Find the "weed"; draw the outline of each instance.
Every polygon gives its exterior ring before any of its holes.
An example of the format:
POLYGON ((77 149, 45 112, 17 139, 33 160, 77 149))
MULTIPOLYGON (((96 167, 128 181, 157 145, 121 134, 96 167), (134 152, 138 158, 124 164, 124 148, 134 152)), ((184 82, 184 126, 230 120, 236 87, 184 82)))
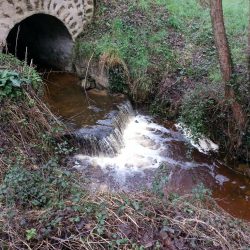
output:
POLYGON ((68 141, 61 141, 63 142, 58 142, 56 145, 54 151, 55 149, 55 154, 61 156, 66 156, 70 155, 74 152, 75 152, 76 149, 70 145, 68 141))
POLYGON ((209 136, 210 134, 211 117, 209 114, 215 110, 218 102, 223 99, 223 94, 221 96, 217 93, 223 93, 220 89, 221 86, 216 85, 212 84, 210 85, 202 85, 198 86, 193 90, 189 91, 184 97, 182 103, 181 116, 179 120, 182 124, 183 123, 188 126, 194 138, 195 139, 203 135, 209 136))
POLYGON ((116 93, 124 93, 129 94, 128 90, 127 79, 126 73, 124 71, 123 67, 117 66, 119 67, 114 67, 109 69, 109 88, 111 92, 116 93))
MULTIPOLYGON (((0 109, 1 119, 0 136, 4 142, 0 144, 1 160, 1 174, 4 179, 1 186, 0 243, 5 248, 28 249, 139 249, 168 249, 177 247, 202 249, 229 248, 235 249, 246 248, 250 245, 249 225, 232 218, 223 212, 209 196, 210 192, 201 184, 189 195, 181 197, 172 193, 163 201, 162 189, 168 180, 168 169, 164 164, 155 180, 153 193, 136 193, 124 194, 90 193, 81 187, 81 180, 74 174, 62 168, 58 162, 58 156, 68 156, 74 150, 70 144, 54 137, 62 134, 64 130, 40 100, 36 93, 39 88, 39 76, 35 70, 7 55, 0 54, 0 64, 7 65, 11 72, 15 69, 20 75, 20 79, 24 78, 31 82, 31 87, 24 91, 25 100, 17 104, 5 99, 0 109)), ((199 82, 199 75, 211 79, 214 85, 203 84, 186 94, 182 106, 182 119, 197 133, 209 132, 207 125, 213 122, 207 118, 220 99, 221 87, 214 84, 219 82, 217 62, 211 59, 215 56, 214 49, 206 49, 211 40, 211 30, 208 10, 197 5, 195 0, 155 0, 128 1, 104 1, 99 4, 99 11, 95 22, 89 30, 90 34, 79 40, 76 47, 76 53, 88 58, 92 56, 108 69, 112 91, 125 91, 124 82, 131 80, 130 88, 135 99, 142 95, 144 101, 156 92, 157 85, 162 79, 164 71, 177 73, 178 83, 190 78, 199 82), (173 35, 173 30, 185 33, 185 40, 194 45, 182 48, 176 53, 172 47, 179 47, 168 37, 173 35), (193 54, 201 46, 201 52, 209 56, 201 62, 205 68, 192 64, 193 54)), ((237 46, 240 42, 233 39, 233 34, 242 35, 245 31, 245 18, 239 18, 239 24, 235 27, 236 33, 231 33, 233 25, 227 20, 233 52, 241 55, 243 45, 237 46)), ((247 0, 243 0, 233 10, 234 15, 243 9, 247 0)), ((226 17, 230 20, 237 19, 228 12, 225 5, 226 17)), ((152 107, 158 112, 157 102, 152 107)), ((166 106, 170 99, 166 97, 166 106)), ((233 4, 231 0, 225 2, 233 4)))
POLYGON ((169 109, 170 103, 168 100, 163 100, 156 98, 155 99, 150 105, 149 110, 152 115, 157 116, 168 117, 169 113, 169 109))
POLYGON ((158 1, 154 2, 146 0, 142 0, 137 3, 128 2, 125 6, 123 1, 116 3, 100 3, 97 12, 97 19, 88 32, 82 38, 78 39, 76 48, 77 54, 81 48, 82 52, 76 56, 81 57, 87 55, 94 55, 95 60, 103 61, 107 62, 107 66, 116 64, 116 67, 107 67, 111 86, 111 90, 117 92, 129 93, 136 101, 144 100, 153 93, 154 86, 160 77, 159 73, 165 66, 166 62, 174 58, 171 47, 168 45, 167 38, 168 36, 166 28, 168 23, 166 9, 162 1, 158 1), (155 7, 158 11, 159 15, 155 16, 152 11, 155 7), (113 10, 111 20, 109 9, 113 10), (153 18, 156 22, 150 22, 153 18), (158 71, 154 75, 153 71, 158 71), (129 92, 127 87, 128 84, 129 92))
POLYGON ((166 164, 162 163, 159 168, 158 168, 156 173, 155 176, 152 186, 153 192, 157 195, 161 197, 165 196, 164 195, 164 188, 168 182, 169 178, 170 170, 168 166, 166 164))
MULTIPOLYGON (((207 1, 199 1, 202 3, 202 6, 199 5, 196 0, 187 0, 189 1, 182 0, 178 1, 172 0, 167 1, 167 7, 173 19, 179 20, 179 29, 185 34, 187 41, 197 45, 197 49, 200 49, 202 47, 206 48, 210 48, 214 44, 213 39, 209 9, 210 8, 202 8, 207 6, 207 1)), ((246 50, 247 42, 247 33, 249 10, 248 6, 249 4, 247 0, 241 0, 236 3, 232 0, 224 0, 223 3, 224 15, 225 21, 229 42, 232 52, 234 62, 238 65, 243 65, 245 61, 245 55, 244 51, 246 50)), ((207 68, 208 74, 217 66, 217 61, 215 61, 213 55, 212 60, 214 61, 211 66, 207 68)), ((211 60, 210 55, 206 60, 211 60)), ((219 69, 217 67, 217 74, 219 73, 219 69)))
POLYGON ((205 187, 203 183, 198 184, 194 189, 193 187, 192 193, 194 194, 194 198, 200 200, 200 201, 204 201, 205 200, 207 196, 211 196, 212 192, 211 194, 211 190, 209 190, 209 189, 205 187))
POLYGON ((37 232, 36 229, 33 228, 31 229, 26 230, 26 238, 28 241, 33 239, 37 236, 37 232))
POLYGON ((21 78, 20 74, 14 71, 10 71, 4 70, 5 71, 0 71, 0 103, 4 98, 17 99, 24 95, 21 88, 23 85, 30 84, 30 82, 28 79, 22 78, 21 78))
POLYGON ((40 175, 36 173, 32 173, 24 168, 16 167, 12 167, 7 173, 1 186, 0 193, 1 200, 6 202, 6 205, 11 206, 15 204, 19 204, 23 206, 42 206, 46 205, 49 199, 49 190, 47 186, 43 183, 43 179, 40 175))
POLYGON ((30 83, 34 89, 34 90, 38 91, 42 91, 42 80, 40 76, 36 70, 32 67, 30 67, 24 62, 19 61, 17 58, 10 54, 6 54, 0 53, 0 66, 2 66, 4 68, 8 69, 8 71, 13 71, 18 73, 18 78, 19 80, 24 79, 26 80, 24 82, 30 83))
POLYGON ((4 55, 0 53, 0 65, 8 66, 8 70, 2 71, 0 75, 1 84, 0 89, 0 122, 0 138, 1 136, 0 146, 3 152, 0 163, 0 178, 1 180, 10 166, 26 166, 27 169, 35 169, 44 164, 56 154, 69 154, 72 150, 67 145, 63 145, 61 137, 65 130, 63 126, 51 112, 40 98, 43 92, 43 85, 40 77, 34 68, 30 68, 22 62, 10 55, 4 55), (55 147, 58 143, 58 152, 55 152, 55 147))
POLYGON ((58 168, 58 163, 57 159, 51 159, 46 165, 37 170, 32 171, 19 166, 12 166, 6 174, 2 184, 0 187, 0 197, 2 201, 8 206, 13 206, 13 205, 25 207, 38 207, 55 206, 58 204, 60 207, 60 202, 68 195, 72 193, 73 194, 76 187, 70 181, 73 176, 70 172, 58 168))

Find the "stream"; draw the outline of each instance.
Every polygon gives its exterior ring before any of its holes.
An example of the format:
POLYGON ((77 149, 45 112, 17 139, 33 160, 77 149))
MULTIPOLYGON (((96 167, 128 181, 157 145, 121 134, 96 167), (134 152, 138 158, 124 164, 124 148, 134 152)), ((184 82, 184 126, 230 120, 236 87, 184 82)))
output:
POLYGON ((109 95, 103 90, 92 90, 85 92, 79 85, 79 80, 75 75, 67 73, 50 73, 45 76, 46 88, 45 99, 52 111, 61 118, 78 141, 80 146, 80 154, 74 156, 72 160, 72 166, 80 171, 89 181, 88 186, 91 190, 112 191, 142 191, 146 189, 151 189, 157 177, 164 177, 160 169, 166 172, 169 176, 166 181, 165 194, 172 192, 182 194, 191 192, 198 184, 202 183, 212 191, 212 195, 220 206, 233 216, 250 221, 250 179, 233 171, 222 163, 218 156, 206 154, 193 147, 190 142, 177 127, 173 122, 157 120, 139 110, 134 110, 124 95, 109 95))

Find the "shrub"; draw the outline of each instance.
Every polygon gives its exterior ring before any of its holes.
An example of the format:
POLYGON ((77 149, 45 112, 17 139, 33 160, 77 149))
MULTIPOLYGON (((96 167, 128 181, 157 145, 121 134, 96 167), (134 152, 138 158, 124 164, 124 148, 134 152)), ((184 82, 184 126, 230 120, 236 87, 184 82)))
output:
POLYGON ((158 169, 157 169, 152 186, 152 191, 157 195, 160 197, 163 197, 164 195, 164 189, 167 184, 169 180, 170 170, 169 166, 166 165, 166 163, 162 163, 158 169))
POLYGON ((212 124, 212 119, 219 121, 220 119, 217 120, 218 116, 220 116, 224 114, 219 111, 217 115, 215 115, 217 109, 218 109, 217 105, 223 97, 223 92, 219 84, 210 84, 208 85, 200 85, 186 93, 182 101, 181 110, 181 115, 179 121, 184 124, 190 129, 194 139, 199 137, 202 135, 210 136, 210 128, 212 124))
POLYGON ((211 198, 212 193, 210 189, 206 188, 204 184, 202 183, 198 184, 194 189, 193 187, 192 193, 195 199, 203 201, 208 197, 206 196, 210 196, 211 198))
POLYGON ((6 174, 2 184, 0 187, 0 198, 7 206, 20 205, 23 207, 39 207, 52 206, 57 204, 65 197, 70 194, 74 190, 74 186, 72 182, 70 182, 72 175, 70 172, 59 169, 57 162, 54 158, 48 164, 41 168, 37 170, 29 170, 19 166, 12 166, 6 174))
POLYGON ((165 1, 153 1, 144 0, 137 3, 119 0, 118 3, 110 1, 97 3, 96 19, 84 33, 77 40, 75 47, 75 56, 74 61, 78 62, 80 57, 92 58, 93 62, 98 61, 107 68, 110 82, 110 88, 112 92, 120 92, 128 94, 137 102, 143 102, 154 94, 154 87, 158 84, 167 65, 171 68, 176 62, 172 47, 170 45, 168 30, 168 26, 178 26, 178 20, 168 20, 168 14, 165 1), (157 12, 157 17, 152 13, 157 12))
POLYGON ((26 82, 30 83, 32 87, 38 91, 39 91, 43 88, 41 88, 42 84, 42 80, 39 74, 35 69, 34 67, 30 66, 27 65, 26 62, 21 61, 17 59, 17 58, 10 54, 4 54, 0 52, 0 68, 3 69, 7 69, 12 72, 13 71, 18 73, 21 80, 22 79, 26 79, 26 82))
POLYGON ((21 97, 23 93, 21 87, 25 85, 26 84, 30 84, 30 80, 21 77, 20 74, 14 71, 13 71, 3 70, 5 71, 0 71, 0 101, 7 97, 12 99, 13 98, 15 99, 21 97))

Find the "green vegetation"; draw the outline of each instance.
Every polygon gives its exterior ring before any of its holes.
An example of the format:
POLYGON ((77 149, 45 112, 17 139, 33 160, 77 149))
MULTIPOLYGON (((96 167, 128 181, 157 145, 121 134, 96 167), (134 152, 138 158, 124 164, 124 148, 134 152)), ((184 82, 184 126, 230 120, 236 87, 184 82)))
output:
MULTIPOLYGON (((168 180, 169 170, 166 165, 162 165, 155 180, 152 191, 133 194, 127 194, 91 193, 83 187, 88 182, 78 173, 68 170, 63 159, 75 150, 72 143, 62 139, 59 134, 63 132, 63 128, 39 99, 38 89, 33 89, 34 84, 20 84, 21 98, 11 98, 7 96, 1 100, 1 131, 1 152, 0 217, 0 246, 4 249, 14 248, 19 249, 78 249, 82 248, 87 249, 165 249, 181 245, 188 249, 202 249, 225 248, 246 249, 250 244, 250 234, 249 225, 231 217, 223 212, 209 195, 209 191, 202 185, 197 186, 190 195, 180 196, 173 194, 165 195, 163 190, 168 180)), ((12 82, 11 77, 19 75, 24 72, 14 65, 6 81, 12 82)))
POLYGON ((82 187, 83 180, 75 174, 62 169, 55 163, 31 172, 20 168, 13 168, 9 170, 1 187, 1 203, 2 209, 0 213, 0 245, 4 248, 14 247, 18 249, 35 249, 39 248, 54 249, 66 249, 70 248, 78 249, 82 248, 87 249, 166 249, 180 245, 188 249, 230 249, 247 249, 250 243, 249 225, 245 223, 232 218, 223 212, 210 197, 207 189, 202 185, 193 190, 193 194, 184 196, 169 195, 163 199, 150 192, 127 194, 90 193, 82 187))
MULTIPOLYGON (((200 5, 198 0, 181 1, 167 0, 151 1, 146 0, 133 3, 129 1, 120 1, 113 3, 98 3, 98 7, 95 22, 91 25, 77 42, 76 47, 77 54, 89 57, 93 54, 97 59, 102 55, 106 53, 108 54, 112 51, 116 51, 118 57, 122 59, 128 67, 133 83, 146 87, 147 90, 152 90, 162 79, 163 73, 174 72, 179 71, 180 75, 191 76, 196 76, 203 82, 202 76, 205 74, 207 81, 220 83, 220 75, 213 45, 213 37, 210 18, 209 9, 200 5), (184 36, 178 36, 176 41, 170 41, 181 32, 184 36), (200 57, 196 62, 193 62, 198 52, 200 57), (178 42, 185 42, 182 47, 178 47, 178 42)), ((243 65, 246 59, 244 52, 247 46, 248 4, 248 0, 242 0, 237 2, 230 0, 224 1, 224 11, 227 30, 234 60, 237 65, 243 65)))
MULTIPOLYGON (((215 47, 210 45, 214 45, 211 24, 211 20, 209 12, 209 8, 199 5, 197 0, 193 0, 185 1, 186 0, 176 1, 170 0, 165 2, 169 11, 174 16, 175 20, 179 20, 179 26, 181 30, 185 35, 186 43, 187 43, 185 51, 188 49, 191 54, 201 50, 202 50, 202 61, 199 62, 201 67, 208 73, 208 80, 214 82, 220 83, 221 81, 217 63, 218 63, 215 53, 215 47)), ((243 66, 245 67, 246 58, 245 53, 247 45, 247 34, 249 10, 249 2, 246 0, 241 0, 236 2, 232 0, 224 0, 223 3, 225 23, 226 23, 226 28, 234 62, 236 67, 243 66)), ((201 3, 206 1, 200 0, 201 3)))
POLYGON ((207 86, 205 85, 199 85, 192 90, 188 91, 184 96, 182 101, 182 105, 181 116, 179 119, 179 121, 187 126, 192 132, 196 139, 202 135, 206 135, 210 137, 213 135, 209 133, 213 129, 214 123, 219 122, 219 114, 223 119, 224 114, 219 112, 221 111, 217 109, 217 113, 213 113, 216 111, 212 107, 216 106, 216 104, 219 109, 218 102, 223 102, 223 90, 221 85, 215 84, 214 83, 207 86), (206 118, 209 117, 209 120, 206 118))
MULTIPOLYGON (((115 1, 117 2, 99 3, 95 22, 91 25, 77 42, 76 47, 76 53, 77 57, 85 57, 89 58, 93 55, 94 59, 102 62, 104 57, 106 58, 111 54, 115 54, 117 59, 117 63, 109 64, 106 59, 104 65, 108 68, 114 68, 118 65, 123 66, 129 73, 129 80, 131 84, 130 92, 135 100, 143 99, 144 100, 154 92, 154 83, 157 83, 162 78, 162 74, 169 64, 174 67, 175 61, 174 53, 168 41, 169 32, 166 27, 170 26, 166 9, 162 7, 163 3, 157 1, 153 3, 149 1, 140 1, 139 4, 133 2, 115 1), (157 16, 154 15, 157 11, 157 16)), ((111 89, 122 89, 113 86, 117 81, 111 81, 111 89)))
POLYGON ((168 183, 170 172, 169 166, 168 166, 165 164, 161 164, 157 170, 156 171, 153 183, 152 184, 152 189, 154 193, 158 196, 162 198, 164 197, 164 189, 167 183, 168 183))
POLYGON ((30 83, 28 79, 21 79, 19 73, 13 71, 9 71, 5 70, 6 71, 0 71, 0 86, 1 90, 0 95, 0 100, 4 99, 5 98, 17 98, 22 96, 22 88, 21 90, 22 85, 30 83))
POLYGON ((36 168, 40 163, 46 163, 51 156, 57 156, 56 147, 62 143, 59 136, 64 131, 63 127, 54 115, 50 112, 41 99, 43 91, 43 86, 41 78, 34 68, 28 66, 10 55, 4 55, 0 54, 0 68, 5 68, 0 74, 0 135, 1 139, 0 144, 1 159, 0 164, 0 180, 11 165, 24 166, 28 169, 36 168))
MULTIPOLYGON (((85 188, 87 181, 82 176, 68 168, 65 162, 66 157, 75 152, 75 142, 66 140, 63 136, 65 128, 42 102, 43 84, 39 75, 35 69, 11 56, 0 53, 0 212, 0 248, 7 249, 177 249, 250 249, 250 231, 249 224, 231 217, 218 207, 211 197, 211 192, 201 184, 196 187, 191 194, 184 196, 164 193, 164 188, 168 181, 169 171, 168 166, 162 165, 157 174, 152 189, 142 193, 128 194, 91 193, 85 188)), ((223 94, 219 69, 214 45, 209 13, 205 0, 152 0, 118 0, 116 1, 102 1, 98 3, 95 21, 77 41, 75 48, 75 64, 79 63, 82 59, 95 63, 108 73, 111 91, 128 93, 137 102, 149 103, 151 112, 173 118, 180 114, 180 121, 186 124, 195 135, 205 134, 215 140, 225 140, 226 135, 219 132, 226 129, 225 117, 230 116, 230 112, 221 109, 223 94), (218 123, 218 129, 214 131, 214 125, 218 123)), ((224 0, 225 17, 236 70, 238 74, 234 81, 241 81, 241 87, 238 91, 241 102, 247 104, 245 55, 248 8, 248 0, 224 0)), ((246 135, 246 145, 250 138, 246 135)))
POLYGON ((0 53, 0 66, 1 71, 6 71, 11 72, 15 71, 18 76, 19 79, 24 81, 21 81, 25 83, 31 84, 35 91, 42 91, 42 80, 40 76, 34 68, 29 66, 24 62, 22 62, 15 57, 9 54, 6 54, 0 53))
MULTIPOLYGON (((187 87, 188 90, 183 93, 181 103, 180 121, 188 126, 196 138, 202 134, 208 136, 220 145, 221 152, 229 158, 235 157, 244 161, 250 161, 247 152, 250 146, 250 136, 249 127, 243 138, 243 143, 240 149, 234 149, 233 146, 229 146, 229 137, 228 130, 234 126, 230 120, 231 115, 230 104, 223 101, 224 97, 224 92, 214 43, 208 6, 206 5, 207 1, 200 0, 201 6, 195 1, 178 1, 169 1, 168 8, 171 14, 181 21, 182 26, 179 27, 185 36, 185 48, 182 52, 185 56, 182 64, 184 75, 192 81, 192 87, 187 87), (216 123, 217 130, 213 129, 216 123)), ((249 9, 249 2, 244 0, 236 2, 229 0, 223 1, 225 23, 233 60, 234 64, 234 75, 232 83, 237 94, 237 98, 246 112, 250 112, 248 103, 249 89, 248 89, 246 56, 249 9)))
POLYGON ((0 188, 0 200, 8 207, 12 207, 13 205, 17 205, 26 208, 31 208, 40 207, 38 208, 60 205, 64 198, 70 194, 75 192, 73 183, 75 183, 69 178, 73 178, 72 174, 66 170, 60 169, 56 159, 51 159, 46 165, 42 166, 36 170, 31 171, 19 165, 11 167, 5 175, 4 179, 0 188))

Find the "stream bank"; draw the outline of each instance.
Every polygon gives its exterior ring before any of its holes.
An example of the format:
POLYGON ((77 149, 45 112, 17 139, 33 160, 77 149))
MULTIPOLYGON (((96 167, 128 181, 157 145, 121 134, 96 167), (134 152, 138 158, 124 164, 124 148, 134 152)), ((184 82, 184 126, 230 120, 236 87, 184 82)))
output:
MULTIPOLYGON (((229 170, 217 156, 204 154, 191 147, 189 142, 168 119, 158 120, 138 109, 132 112, 123 95, 111 96, 103 91, 86 92, 74 83, 80 81, 74 76, 65 76, 53 90, 53 84, 45 87, 52 96, 49 110, 41 99, 43 84, 36 71, 12 57, 0 54, 0 67, 11 71, 9 77, 1 75, 7 82, 6 87, 0 86, 3 96, 1 100, 0 125, 0 249, 135 249, 210 249, 248 249, 250 245, 250 227, 248 222, 249 186, 248 179, 229 170), (13 88, 16 78, 21 86, 13 88), (57 105, 63 108, 66 115, 61 114, 57 105), (81 128, 88 125, 89 134, 81 128), (101 152, 100 142, 106 149, 101 152), (72 159, 67 166, 65 159, 72 159), (99 129, 94 129, 97 122, 99 129)), ((202 102, 207 100, 207 93, 221 93, 221 81, 213 44, 208 10, 198 5, 196 0, 140 1, 118 0, 98 2, 94 21, 77 40, 75 51, 80 67, 79 73, 83 86, 86 79, 99 88, 109 80, 111 89, 130 94, 136 102, 151 104, 151 111, 163 117, 175 118, 183 107, 192 112, 189 121, 193 121, 193 115, 202 114, 194 126, 205 120, 214 128, 217 116, 207 116, 207 109, 199 109, 200 99, 196 96, 203 96, 202 102), (88 61, 94 64, 87 75, 88 61), (95 68, 100 69, 102 74, 96 74, 95 68), (186 98, 183 104, 183 95, 194 99, 186 98), (198 91, 191 95, 196 86, 198 91), (204 92, 199 92, 200 86, 204 92)), ((242 101, 247 104, 248 93, 243 56, 244 46, 244 29, 247 17, 248 0, 236 4, 231 0, 224 1, 233 3, 234 8, 228 7, 225 12, 231 45, 241 86, 242 101)), ((87 88, 94 88, 91 83, 87 88)))

